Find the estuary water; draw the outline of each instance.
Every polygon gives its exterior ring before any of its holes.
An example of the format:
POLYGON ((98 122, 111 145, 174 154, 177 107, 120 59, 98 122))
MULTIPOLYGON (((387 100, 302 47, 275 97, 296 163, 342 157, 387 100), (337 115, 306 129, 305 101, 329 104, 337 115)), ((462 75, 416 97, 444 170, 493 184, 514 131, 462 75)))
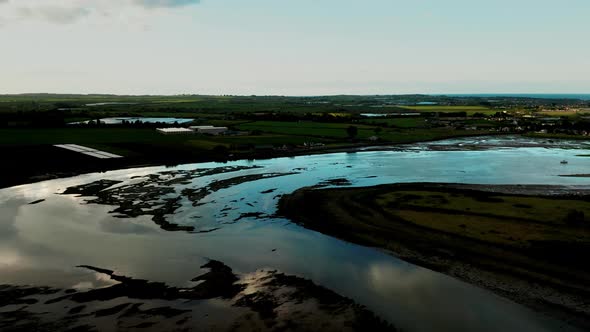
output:
POLYGON ((367 186, 398 182, 440 182, 494 184, 552 184, 587 188, 590 184, 589 177, 560 177, 566 175, 590 173, 590 158, 582 156, 590 146, 583 142, 552 141, 508 137, 504 138, 468 138, 393 147, 382 151, 362 151, 259 160, 183 165, 171 168, 157 167, 121 170, 54 180, 0 190, 0 284, 48 286, 62 288, 86 289, 108 286, 111 280, 75 267, 82 264, 113 270, 120 275, 161 282, 181 287, 201 271, 199 267, 209 259, 222 261, 239 273, 248 273, 261 269, 276 269, 287 274, 303 277, 354 300, 405 331, 566 331, 574 329, 489 292, 441 274, 405 262, 377 250, 352 244, 306 229, 274 215, 279 197, 306 186, 321 185, 367 186), (105 179, 119 181, 112 187, 123 189, 115 195, 131 204, 142 204, 137 192, 166 187, 171 190, 149 196, 154 209, 170 198, 178 198, 178 209, 165 216, 169 223, 195 227, 192 232, 172 232, 163 230, 146 215, 123 219, 108 205, 87 203, 88 198, 62 194, 66 188, 105 179), (189 194, 200 188, 210 189, 197 200, 189 194), (225 168, 225 172, 209 173, 205 170, 225 168))

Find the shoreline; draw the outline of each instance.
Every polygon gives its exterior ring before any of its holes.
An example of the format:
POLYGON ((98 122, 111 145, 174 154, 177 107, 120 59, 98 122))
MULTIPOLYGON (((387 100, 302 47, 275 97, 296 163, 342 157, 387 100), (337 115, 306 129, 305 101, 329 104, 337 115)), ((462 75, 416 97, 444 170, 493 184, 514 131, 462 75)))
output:
POLYGON ((402 220, 391 220, 392 216, 382 209, 367 202, 377 194, 393 190, 425 190, 461 192, 482 192, 495 195, 500 193, 512 197, 522 196, 550 198, 565 197, 572 199, 590 197, 590 187, 571 192, 567 186, 516 186, 472 185, 429 183, 382 185, 373 187, 320 189, 316 188, 303 188, 281 198, 278 214, 306 228, 349 242, 374 248, 408 262, 452 277, 482 288, 527 307, 535 311, 563 322, 585 329, 590 328, 590 289, 588 281, 590 274, 586 268, 577 269, 553 263, 548 264, 524 251, 515 253, 514 248, 492 245, 451 234, 409 224, 402 220), (470 252, 460 251, 470 246, 480 247, 470 252), (446 241, 437 241, 438 236, 446 237, 446 241), (362 211, 358 208, 366 205, 372 205, 362 211), (374 220, 386 220, 388 226, 374 220), (454 242, 465 244, 455 246, 454 242))
POLYGON ((412 144, 433 142, 461 138, 492 137, 512 136, 515 133, 486 133, 465 136, 460 135, 434 139, 423 140, 419 140, 411 142, 397 143, 388 142, 376 143, 377 142, 350 144, 341 146, 292 151, 281 151, 245 153, 231 157, 223 156, 208 155, 201 158, 180 158, 173 160, 146 160, 136 161, 125 158, 105 161, 101 160, 92 160, 97 163, 85 163, 69 169, 58 171, 52 170, 44 171, 33 174, 11 174, 10 180, 6 177, 0 179, 0 189, 2 189, 49 180, 72 177, 90 173, 100 173, 114 170, 161 166, 172 167, 185 164, 213 162, 228 162, 244 160, 265 160, 279 158, 326 154, 337 153, 348 153, 370 151, 385 151, 397 146, 412 144))

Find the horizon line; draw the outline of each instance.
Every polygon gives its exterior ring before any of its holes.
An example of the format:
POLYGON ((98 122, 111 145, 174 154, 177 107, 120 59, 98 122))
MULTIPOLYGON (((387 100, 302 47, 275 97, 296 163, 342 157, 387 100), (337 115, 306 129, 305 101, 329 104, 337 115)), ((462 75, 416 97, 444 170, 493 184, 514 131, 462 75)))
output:
POLYGON ((226 96, 239 97, 286 97, 303 98, 326 97, 351 96, 367 97, 372 96, 431 96, 435 97, 454 96, 518 96, 522 95, 541 96, 539 95, 572 96, 581 95, 590 96, 590 92, 569 92, 565 93, 559 92, 479 92, 475 93, 471 92, 467 93, 456 92, 450 93, 389 93, 367 94, 352 94, 348 93, 338 94, 299 95, 277 94, 210 94, 188 93, 162 94, 144 93, 146 94, 129 94, 107 93, 79 93, 57 92, 22 92, 20 93, 0 93, 0 96, 16 96, 39 95, 52 95, 75 96, 104 96, 127 97, 150 97, 148 96, 161 97, 188 96, 201 96, 222 97, 226 96))

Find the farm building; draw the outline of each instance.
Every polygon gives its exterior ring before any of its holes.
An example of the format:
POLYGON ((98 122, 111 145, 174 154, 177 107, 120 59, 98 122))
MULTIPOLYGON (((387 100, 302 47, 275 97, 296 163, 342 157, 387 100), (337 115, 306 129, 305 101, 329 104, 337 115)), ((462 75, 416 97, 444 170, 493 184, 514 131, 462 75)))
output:
POLYGON ((195 131, 196 133, 201 134, 218 135, 226 133, 229 129, 226 127, 217 127, 211 126, 207 125, 209 126, 193 126, 189 127, 190 129, 195 131))
POLYGON ((156 130, 160 133, 167 135, 171 135, 190 134, 194 134, 194 131, 190 129, 184 128, 157 128, 156 130))

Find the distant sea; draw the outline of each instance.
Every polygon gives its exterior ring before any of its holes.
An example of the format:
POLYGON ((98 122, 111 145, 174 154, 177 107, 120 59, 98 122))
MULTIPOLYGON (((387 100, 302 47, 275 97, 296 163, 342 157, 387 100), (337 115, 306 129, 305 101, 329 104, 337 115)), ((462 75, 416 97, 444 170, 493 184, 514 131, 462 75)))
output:
POLYGON ((444 94, 445 96, 456 97, 487 97, 491 98, 496 97, 517 97, 528 98, 551 99, 571 99, 590 100, 590 94, 513 94, 510 93, 506 94, 444 94))

